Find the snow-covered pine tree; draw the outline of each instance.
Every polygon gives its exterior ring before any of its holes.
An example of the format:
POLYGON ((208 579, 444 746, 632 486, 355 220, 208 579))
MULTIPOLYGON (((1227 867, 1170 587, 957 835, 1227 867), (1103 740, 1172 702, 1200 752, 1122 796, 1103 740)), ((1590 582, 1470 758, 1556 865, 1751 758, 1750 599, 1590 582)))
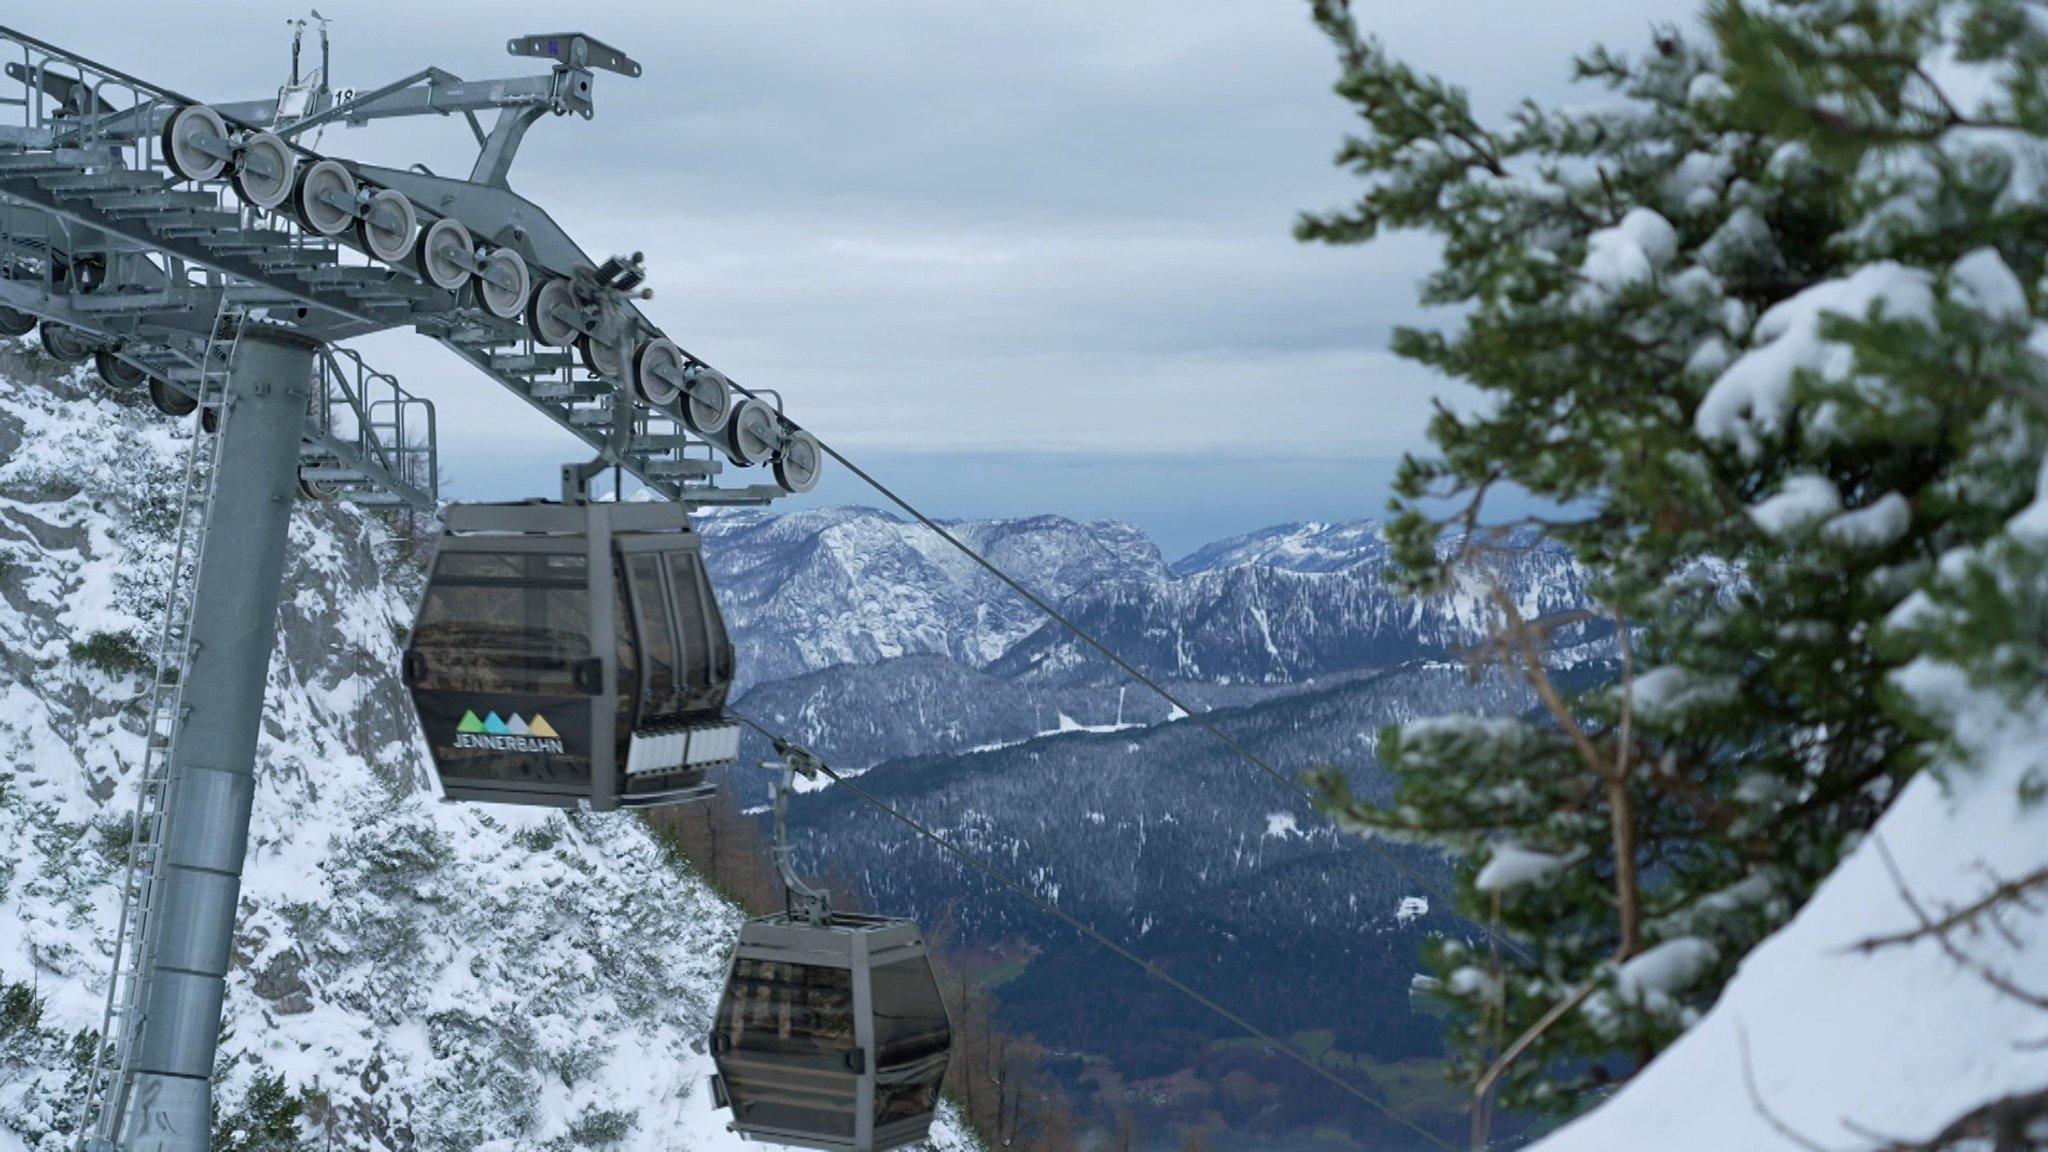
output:
MULTIPOLYGON (((1394 508, 1402 581, 1418 591, 1469 578, 1495 491, 1517 486, 1565 510, 1532 522, 1604 574, 1595 592, 1603 611, 1627 623, 1626 672, 1528 719, 1450 718, 1388 732, 1380 758, 1400 783, 1391 805, 1369 806, 1323 775, 1326 807, 1354 828, 1453 848, 1477 865, 1460 880, 1462 912, 1498 926, 1529 953, 1451 938, 1429 957, 1454 1004, 1457 1071, 1475 1086, 1500 1061, 1502 1101, 1561 1113, 1581 1106, 1586 1088, 1633 1075, 1709 1004, 1745 952, 1793 913, 1920 765, 1944 726, 1891 678, 1921 648, 1945 646, 1976 671, 2013 626, 2027 651, 1994 661, 2008 677, 2040 676, 2044 627, 2038 580, 2026 616, 2004 623, 2026 563, 2006 548, 2001 575, 1942 558, 1978 554, 2033 495, 2048 418, 2048 374, 2027 341, 2040 312, 2048 171, 2048 33, 2021 0, 1795 0, 1710 7, 1711 46, 1662 29, 1640 59, 1593 49, 1577 74, 1610 90, 1610 103, 1567 111, 1524 104, 1498 124, 1481 123, 1461 89, 1406 67, 1359 29, 1344 0, 1315 0, 1314 16, 1341 52, 1340 92, 1365 124, 1338 157, 1367 183, 1354 206, 1301 221, 1303 239, 1361 244, 1388 228, 1433 232, 1445 247, 1422 298, 1460 311, 1453 331, 1400 330, 1395 351, 1478 390, 1483 403, 1433 419, 1434 455, 1404 462, 1394 508), (1903 601, 1925 587, 1937 605, 1886 625, 1903 601)), ((1539 680, 1542 631, 1500 604, 1518 648, 1539 680)))

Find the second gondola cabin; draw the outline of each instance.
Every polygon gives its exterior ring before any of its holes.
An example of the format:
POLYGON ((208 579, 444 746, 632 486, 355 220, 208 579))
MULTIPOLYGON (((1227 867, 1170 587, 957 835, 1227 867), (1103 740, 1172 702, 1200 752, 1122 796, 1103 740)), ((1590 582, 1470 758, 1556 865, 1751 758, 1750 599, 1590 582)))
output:
POLYGON ((740 729, 722 713, 733 675, 734 653, 704 570, 700 541, 681 506, 670 503, 534 503, 452 506, 404 658, 403 675, 420 717, 444 793, 449 799, 606 809, 686 802, 712 794, 705 770, 737 758, 740 729))
POLYGON ((709 1040, 717 1072, 712 1081, 715 1104, 732 1109, 730 1129, 752 1139, 837 1152, 887 1152, 923 1141, 930 1131, 950 1057, 951 1027, 920 930, 909 920, 839 913, 815 924, 787 913, 752 919, 742 924, 709 1040))

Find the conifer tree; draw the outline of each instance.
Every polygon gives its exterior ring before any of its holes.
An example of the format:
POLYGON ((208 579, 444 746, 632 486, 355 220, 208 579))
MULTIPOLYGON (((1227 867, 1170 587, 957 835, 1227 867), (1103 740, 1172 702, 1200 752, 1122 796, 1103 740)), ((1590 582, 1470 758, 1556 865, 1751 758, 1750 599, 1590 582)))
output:
POLYGON ((1499 648, 1528 681, 1544 708, 1522 719, 1460 717, 1406 725, 1384 737, 1380 761, 1399 781, 1393 802, 1376 808, 1352 796, 1333 772, 1318 781, 1330 812, 1364 832, 1458 851, 1474 866, 1461 875, 1460 910, 1510 941, 1440 940, 1429 957, 1454 1007, 1457 1073, 1473 1086, 1498 1085, 1503 1102, 1567 1113, 1668 1045, 1707 1006, 1747 951, 1791 916, 1946 736, 1939 712, 1896 688, 1895 674, 1919 653, 1948 645, 1948 655, 1981 670, 2002 612, 2032 594, 2031 647, 2003 672, 2022 679, 2042 672, 2039 592, 2023 592, 2033 552, 1997 543, 2034 494, 2048 414, 2041 357, 2027 345, 2040 313, 2048 220, 2048 37, 2021 0, 1722 0, 1706 12, 1708 38, 1660 28, 1639 57, 1595 48, 1576 63, 1580 81, 1607 89, 1606 104, 1570 111, 1527 104, 1487 121, 1460 88, 1397 61, 1357 23, 1345 0, 1315 0, 1313 17, 1338 46, 1340 93, 1363 126, 1337 158, 1366 190, 1348 207, 1300 222, 1307 240, 1369 243, 1384 229, 1424 230, 1444 243, 1421 297, 1461 318, 1449 330, 1401 329, 1395 351, 1478 390, 1484 402, 1464 413, 1440 408, 1429 429, 1434 452, 1406 460, 1396 483, 1398 581, 1417 593, 1482 582, 1484 553, 1532 527, 1569 546, 1599 574, 1596 616, 1614 624, 1614 674, 1575 694, 1560 687, 1547 653, 1557 622, 1529 620, 1496 595, 1499 648), (1488 500, 1520 487, 1563 511, 1503 524, 1488 500))

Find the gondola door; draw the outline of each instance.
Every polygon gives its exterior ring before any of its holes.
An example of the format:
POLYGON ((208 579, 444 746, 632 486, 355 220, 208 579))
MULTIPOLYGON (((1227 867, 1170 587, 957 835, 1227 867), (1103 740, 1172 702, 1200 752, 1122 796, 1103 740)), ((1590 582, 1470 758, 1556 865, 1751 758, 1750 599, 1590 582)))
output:
POLYGON ((618 562, 631 604, 642 667, 636 727, 643 728, 721 714, 732 677, 733 651, 706 575, 695 537, 678 535, 667 537, 620 537, 618 562))

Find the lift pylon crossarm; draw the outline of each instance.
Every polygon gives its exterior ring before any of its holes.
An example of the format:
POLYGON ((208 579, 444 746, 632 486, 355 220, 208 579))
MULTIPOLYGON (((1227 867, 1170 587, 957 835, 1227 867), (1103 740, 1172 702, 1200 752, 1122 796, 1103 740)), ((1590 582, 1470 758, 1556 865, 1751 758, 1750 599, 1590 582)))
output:
MULTIPOLYGON (((64 75, 78 81, 98 112, 83 115, 33 86, 20 132, 0 133, 0 310, 96 334, 117 363, 189 360, 202 320, 227 298, 328 343, 399 325, 432 336, 656 492, 690 505, 761 504, 815 482, 817 455, 790 424, 766 406, 734 403, 730 381, 669 339, 635 304, 644 270, 637 259, 607 274, 537 205, 509 190, 503 178, 527 127, 548 113, 587 112, 592 66, 634 76, 639 66, 615 49, 581 33, 524 37, 507 46, 555 61, 549 76, 467 83, 438 68, 284 126, 298 133, 334 112, 353 124, 393 116, 500 109, 468 180, 330 158, 267 130, 279 118, 279 100, 205 105, 1 28, 0 53, 11 38, 23 47, 23 76, 64 75), (735 465, 773 464, 776 484, 719 487, 720 457, 735 465), (624 411, 635 434, 621 442, 605 436, 624 411), (578 359, 549 354, 548 347, 574 347, 578 359)), ((152 392, 184 385, 175 372, 150 381, 152 392)))

